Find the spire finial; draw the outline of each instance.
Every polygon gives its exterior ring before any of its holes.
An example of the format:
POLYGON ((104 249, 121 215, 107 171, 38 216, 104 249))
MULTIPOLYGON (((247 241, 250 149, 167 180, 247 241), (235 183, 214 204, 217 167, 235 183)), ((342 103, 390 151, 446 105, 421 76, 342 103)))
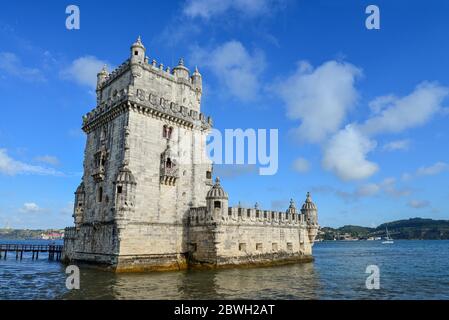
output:
POLYGON ((184 59, 185 58, 181 57, 178 63, 179 66, 184 66, 184 59))
POLYGON ((291 208, 295 207, 295 203, 293 199, 290 199, 290 208, 291 208))
POLYGON ((254 207, 255 209, 259 209, 259 205, 258 202, 256 202, 254 207))
POLYGON ((311 202, 311 196, 310 192, 307 192, 307 196, 306 200, 307 202, 311 202))
POLYGON ((218 177, 216 177, 215 182, 218 186, 220 183, 220 178, 218 177))

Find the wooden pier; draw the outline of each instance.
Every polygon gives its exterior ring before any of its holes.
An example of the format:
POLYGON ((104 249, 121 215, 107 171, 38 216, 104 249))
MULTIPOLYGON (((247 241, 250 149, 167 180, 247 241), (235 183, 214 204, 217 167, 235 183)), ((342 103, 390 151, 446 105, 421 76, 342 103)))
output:
POLYGON ((6 259, 9 252, 13 256, 15 255, 16 260, 23 260, 23 253, 32 253, 32 260, 36 260, 39 259, 39 253, 48 253, 48 260, 54 260, 59 261, 61 258, 63 246, 61 245, 42 245, 20 244, 0 244, 0 259, 6 259))

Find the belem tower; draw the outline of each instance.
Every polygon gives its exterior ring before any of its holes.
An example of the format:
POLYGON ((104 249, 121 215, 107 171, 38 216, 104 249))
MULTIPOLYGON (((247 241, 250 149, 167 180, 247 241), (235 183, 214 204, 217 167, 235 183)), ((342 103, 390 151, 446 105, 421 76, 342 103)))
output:
POLYGON ((104 68, 99 72, 97 82, 97 106, 83 117, 83 130, 87 136, 84 158, 84 172, 82 180, 75 193, 74 226, 65 229, 63 259, 68 262, 92 263, 119 272, 162 270, 178 270, 197 267, 205 268, 279 264, 312 260, 312 248, 318 229, 317 208, 308 195, 300 211, 292 200, 285 212, 261 210, 257 205, 253 208, 229 207, 227 194, 217 179, 213 182, 213 165, 206 156, 206 137, 212 126, 212 119, 201 113, 202 77, 197 68, 191 73, 182 60, 172 69, 149 59, 140 37, 131 47, 130 57, 110 74, 104 68))

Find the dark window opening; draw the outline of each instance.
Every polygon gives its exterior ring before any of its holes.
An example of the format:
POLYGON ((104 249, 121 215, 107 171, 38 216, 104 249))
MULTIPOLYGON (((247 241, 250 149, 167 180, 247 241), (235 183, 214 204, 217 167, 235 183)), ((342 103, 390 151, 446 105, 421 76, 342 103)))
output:
POLYGON ((221 208, 221 202, 219 201, 215 201, 214 204, 214 208, 221 208))
POLYGON ((166 163, 166 167, 168 168, 172 168, 172 162, 170 158, 167 158, 166 163))
POLYGON ((117 186, 117 193, 120 194, 122 193, 122 186, 117 186))
POLYGON ((206 178, 208 179, 212 179, 212 172, 211 171, 207 171, 206 174, 206 178))
POLYGON ((103 198, 103 191, 102 187, 99 187, 98 192, 98 196, 97 198, 98 202, 102 202, 103 198))
POLYGON ((250 217, 251 213, 250 209, 247 209, 247 217, 250 217))
POLYGON ((138 55, 138 51, 135 51, 134 54, 135 55, 137 56, 138 55))

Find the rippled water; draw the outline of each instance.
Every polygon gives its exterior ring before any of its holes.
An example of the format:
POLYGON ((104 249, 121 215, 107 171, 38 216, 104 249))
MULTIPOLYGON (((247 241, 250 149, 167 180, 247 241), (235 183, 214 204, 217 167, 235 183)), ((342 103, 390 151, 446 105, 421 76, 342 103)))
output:
POLYGON ((65 279, 64 267, 56 262, 48 262, 43 255, 38 261, 32 261, 29 256, 18 262, 12 256, 0 261, 0 299, 191 299, 449 299, 449 241, 397 241, 392 245, 383 245, 375 240, 361 242, 327 242, 317 243, 314 247, 315 262, 311 263, 265 268, 236 269, 135 274, 117 274, 81 267, 81 289, 69 292, 65 287, 65 279), (373 264, 380 268, 380 290, 367 290, 365 286, 366 274, 366 267, 373 264))

